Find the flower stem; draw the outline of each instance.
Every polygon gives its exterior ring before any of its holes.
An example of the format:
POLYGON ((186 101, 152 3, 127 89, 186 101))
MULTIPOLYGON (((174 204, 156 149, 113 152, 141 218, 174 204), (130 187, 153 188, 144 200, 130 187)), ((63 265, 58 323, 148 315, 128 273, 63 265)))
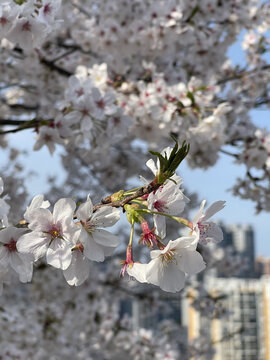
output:
POLYGON ((136 209, 137 212, 141 212, 146 213, 159 215, 167 217, 172 219, 192 229, 193 229, 193 223, 184 218, 173 216, 169 215, 165 213, 154 211, 147 209, 136 209))
POLYGON ((130 239, 129 240, 128 246, 132 246, 133 241, 134 229, 134 220, 132 220, 131 225, 130 239))

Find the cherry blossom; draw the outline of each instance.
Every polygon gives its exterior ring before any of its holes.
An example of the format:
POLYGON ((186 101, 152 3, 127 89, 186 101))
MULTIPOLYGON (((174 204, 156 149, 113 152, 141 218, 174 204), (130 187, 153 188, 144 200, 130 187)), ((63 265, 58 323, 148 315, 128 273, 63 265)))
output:
POLYGON ((152 260, 147 264, 134 263, 134 267, 126 269, 129 275, 135 277, 138 281, 150 283, 159 286, 163 291, 174 292, 180 291, 184 287, 185 281, 185 274, 193 275, 201 271, 205 268, 205 264, 201 255, 196 251, 197 243, 196 236, 191 236, 189 237, 182 237, 172 241, 171 239, 163 250, 152 250, 150 254, 152 260))
POLYGON ((71 261, 71 248, 70 241, 80 229, 73 223, 73 215, 76 205, 74 201, 70 199, 61 199, 56 202, 52 213, 47 209, 43 208, 39 208, 31 212, 28 226, 31 232, 24 235, 18 240, 17 245, 19 252, 33 255, 36 261, 37 260, 46 254, 47 263, 53 266, 64 270, 67 269, 71 261))
MULTIPOLYGON (((189 200, 182 192, 179 188, 179 184, 180 180, 177 185, 172 181, 170 181, 162 187, 161 187, 156 191, 150 193, 147 199, 148 207, 151 210, 171 215, 180 215, 183 211, 186 204, 189 200)), ((166 221, 165 217, 160 215, 154 214, 153 216, 156 234, 162 238, 165 238, 166 234, 166 221)))
POLYGON ((17 243, 21 236, 25 233, 25 229, 16 228, 11 226, 0 231, 0 265, 11 268, 18 274, 21 282, 27 282, 31 281, 32 277, 33 269, 33 257, 29 254, 25 254, 18 252, 17 243))
POLYGON ((194 217, 193 220, 193 228, 192 233, 194 232, 199 238, 199 243, 206 244, 210 242, 214 242, 217 243, 223 240, 223 235, 222 231, 218 225, 213 222, 206 221, 219 211, 223 209, 225 205, 225 201, 219 201, 215 202, 203 212, 206 201, 207 200, 203 200, 201 204, 200 209, 194 217))
POLYGON ((120 218, 120 213, 118 209, 110 207, 103 207, 93 212, 93 205, 91 200, 89 196, 86 202, 81 204, 78 209, 76 213, 78 219, 79 219, 82 226, 80 240, 83 246, 83 252, 84 256, 90 260, 97 261, 104 261, 105 256, 110 256, 113 252, 115 248, 119 245, 119 241, 118 237, 105 230, 100 228, 114 226, 120 218))

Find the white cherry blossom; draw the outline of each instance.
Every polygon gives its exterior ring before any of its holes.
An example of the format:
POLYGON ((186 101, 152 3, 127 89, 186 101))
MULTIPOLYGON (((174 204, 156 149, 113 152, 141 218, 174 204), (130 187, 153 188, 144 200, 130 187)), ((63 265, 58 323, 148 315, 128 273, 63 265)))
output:
MULTIPOLYGON (((150 210, 164 213, 170 215, 176 216, 180 215, 183 211, 186 204, 189 200, 183 193, 179 188, 179 184, 180 183, 176 184, 172 181, 168 181, 165 185, 160 187, 157 191, 150 193, 147 199, 148 207, 150 210)), ((156 234, 162 238, 165 238, 166 234, 166 220, 165 216, 154 214, 153 216, 156 234)))
POLYGON ((79 219, 82 226, 80 240, 83 246, 83 252, 84 256, 93 261, 104 261, 104 258, 111 255, 116 247, 119 245, 119 241, 118 237, 105 230, 101 229, 101 228, 113 226, 120 218, 120 213, 119 209, 107 206, 104 206, 93 212, 93 205, 89 195, 86 202, 80 205, 76 213, 77 218, 79 219))
POLYGON ((33 263, 34 257, 30 254, 25 254, 18 252, 17 243, 19 239, 26 231, 25 229, 17 228, 11 226, 0 231, 0 266, 3 266, 11 268, 18 274, 21 282, 27 282, 31 281, 32 277, 33 269, 33 263))
POLYGON ((196 251, 197 243, 197 236, 180 237, 174 241, 170 240, 167 245, 163 250, 153 250, 150 254, 152 260, 147 264, 134 263, 132 268, 128 267, 127 271, 129 275, 134 277, 141 282, 145 282, 159 286, 163 291, 174 292, 180 291, 184 287, 186 274, 189 275, 193 275, 201 271, 205 268, 205 264, 201 255, 196 251))
POLYGON ((18 240, 17 245, 19 252, 33 255, 36 261, 37 260, 46 254, 47 263, 55 267, 63 270, 67 269, 71 261, 71 242, 73 238, 80 229, 73 223, 73 215, 76 205, 74 201, 68 198, 63 198, 56 202, 52 213, 47 209, 39 208, 31 212, 30 221, 28 226, 31 232, 24 235, 18 240))
POLYGON ((206 244, 210 242, 214 242, 217 243, 223 240, 223 235, 222 231, 218 225, 213 222, 208 221, 212 216, 225 207, 225 201, 219 201, 215 202, 203 212, 206 201, 207 200, 203 200, 201 204, 200 209, 194 217, 193 220, 193 228, 192 233, 196 234, 199 238, 199 243, 206 244))

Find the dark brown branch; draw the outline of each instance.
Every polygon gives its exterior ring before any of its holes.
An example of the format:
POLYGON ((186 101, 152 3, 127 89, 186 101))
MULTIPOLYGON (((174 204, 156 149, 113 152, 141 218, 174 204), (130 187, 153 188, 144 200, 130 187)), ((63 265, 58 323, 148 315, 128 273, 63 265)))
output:
POLYGON ((238 80, 245 76, 251 75, 257 72, 263 71, 265 70, 269 70, 270 68, 270 64, 266 65, 265 65, 259 68, 251 69, 253 70, 248 70, 248 71, 244 69, 239 71, 239 72, 228 77, 220 80, 217 82, 217 86, 218 85, 224 84, 229 81, 238 80))
POLYGON ((11 133, 15 133, 26 129, 35 128, 40 122, 40 120, 39 119, 27 120, 28 121, 22 120, 13 120, 11 119, 3 120, 4 119, 0 120, 0 126, 15 126, 19 125, 19 127, 10 130, 0 131, 0 135, 3 135, 11 133))
POLYGON ((40 58, 40 62, 45 65, 53 71, 55 71, 59 73, 61 75, 68 77, 74 74, 71 72, 55 64, 54 61, 48 60, 44 58, 40 58))
POLYGON ((28 122, 29 121, 34 121, 32 120, 25 120, 9 119, 0 119, 0 126, 7 126, 5 125, 12 126, 16 126, 20 125, 19 126, 24 124, 28 122))
POLYGON ((156 177, 154 180, 147 185, 143 187, 142 187, 133 194, 124 198, 123 200, 113 201, 111 196, 105 197, 107 198, 102 199, 101 203, 95 205, 94 207, 94 211, 106 205, 106 206, 117 207, 123 207, 130 202, 135 199, 151 193, 152 192, 158 189, 162 184, 157 182, 157 181, 156 177))
POLYGON ((53 63, 54 63, 67 56, 79 50, 79 48, 74 47, 72 48, 68 51, 60 55, 52 60, 50 61, 53 63))

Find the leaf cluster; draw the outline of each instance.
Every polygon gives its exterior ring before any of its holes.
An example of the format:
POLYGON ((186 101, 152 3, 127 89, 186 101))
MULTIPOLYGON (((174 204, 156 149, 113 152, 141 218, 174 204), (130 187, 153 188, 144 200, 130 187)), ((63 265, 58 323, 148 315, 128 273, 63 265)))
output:
POLYGON ((187 155, 189 151, 190 147, 190 145, 185 141, 184 140, 180 148, 176 138, 172 135, 171 136, 174 141, 175 141, 175 145, 172 151, 169 156, 168 156, 165 152, 163 156, 161 153, 153 151, 149 151, 151 154, 157 156, 160 162, 160 167, 158 175, 157 173, 158 183, 163 183, 172 176, 173 176, 177 168, 187 155))

